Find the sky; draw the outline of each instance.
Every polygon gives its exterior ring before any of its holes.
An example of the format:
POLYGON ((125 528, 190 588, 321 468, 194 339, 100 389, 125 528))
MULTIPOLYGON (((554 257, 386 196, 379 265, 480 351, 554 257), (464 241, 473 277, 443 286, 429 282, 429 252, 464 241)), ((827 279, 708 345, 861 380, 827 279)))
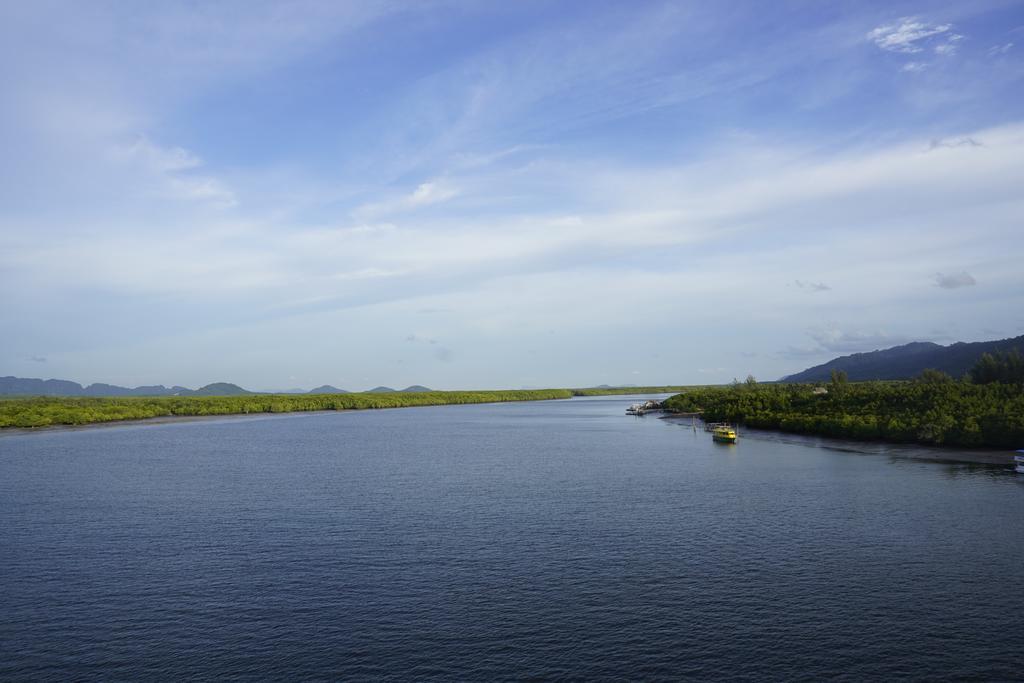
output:
POLYGON ((775 379, 841 355, 921 340, 945 344, 1024 335, 1024 0, 837 2, 477 2, 468 0, 239 2, 38 2, 0 3, 0 374, 136 386, 233 382, 254 390, 308 389, 326 383, 351 390, 417 384, 443 389, 720 383, 742 378, 775 379))

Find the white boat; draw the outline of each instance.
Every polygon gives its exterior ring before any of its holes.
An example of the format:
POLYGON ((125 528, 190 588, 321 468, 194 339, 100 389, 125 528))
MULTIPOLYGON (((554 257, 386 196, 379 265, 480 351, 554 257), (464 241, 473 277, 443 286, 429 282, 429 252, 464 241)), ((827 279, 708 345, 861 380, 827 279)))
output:
POLYGON ((1024 449, 1016 451, 1019 454, 1014 456, 1015 466, 1016 472, 1024 474, 1024 449))

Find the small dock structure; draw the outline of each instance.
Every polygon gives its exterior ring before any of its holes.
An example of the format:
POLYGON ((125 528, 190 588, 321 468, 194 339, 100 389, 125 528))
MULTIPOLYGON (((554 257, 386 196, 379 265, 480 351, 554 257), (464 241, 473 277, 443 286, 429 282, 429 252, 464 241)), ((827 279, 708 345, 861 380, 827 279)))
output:
POLYGON ((626 410, 627 415, 642 416, 649 412, 663 411, 664 409, 660 402, 652 400, 647 400, 647 401, 630 405, 626 410))
POLYGON ((1017 473, 1024 474, 1024 449, 1016 451, 1018 452, 1014 457, 1015 469, 1017 473))

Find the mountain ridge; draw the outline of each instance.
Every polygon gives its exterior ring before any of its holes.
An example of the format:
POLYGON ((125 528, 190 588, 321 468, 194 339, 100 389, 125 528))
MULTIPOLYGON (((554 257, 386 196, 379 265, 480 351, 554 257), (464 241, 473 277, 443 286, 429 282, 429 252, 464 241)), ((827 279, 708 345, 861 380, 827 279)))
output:
POLYGON ((345 394, 350 392, 346 390, 338 388, 332 385, 326 384, 310 390, 305 393, 314 394, 345 394))
POLYGON ((914 342, 885 349, 841 356, 827 362, 784 377, 779 382, 817 382, 829 380, 833 371, 844 371, 850 381, 887 380, 911 379, 929 368, 941 371, 958 378, 966 374, 982 354, 1017 349, 1024 353, 1024 334, 1018 337, 982 342, 958 342, 945 346, 930 342, 914 342))
MULTIPOLYGON (((280 392, 251 391, 233 383, 217 382, 205 385, 197 389, 191 389, 177 385, 170 387, 162 385, 145 385, 132 388, 104 383, 96 383, 84 385, 69 380, 55 379, 23 378, 12 376, 0 377, 0 396, 102 397, 145 397, 168 396, 225 396, 272 393, 331 394, 347 394, 352 392, 327 384, 322 385, 308 391, 297 389, 280 392)), ((428 392, 432 390, 422 385, 412 385, 403 389, 398 390, 383 386, 376 387, 363 393, 399 393, 428 392)))
POLYGON ((0 377, 0 395, 82 397, 210 396, 255 394, 235 384, 224 382, 217 382, 205 385, 195 390, 176 385, 169 388, 163 385, 146 385, 130 388, 104 383, 93 383, 85 386, 73 381, 57 379, 20 378, 12 376, 0 377))

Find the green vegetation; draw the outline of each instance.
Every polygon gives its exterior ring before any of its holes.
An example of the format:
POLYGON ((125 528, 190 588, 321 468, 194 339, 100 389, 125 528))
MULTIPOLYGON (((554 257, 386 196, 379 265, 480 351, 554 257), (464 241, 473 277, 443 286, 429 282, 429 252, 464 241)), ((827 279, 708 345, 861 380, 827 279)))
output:
POLYGON ((1007 352, 998 351, 993 354, 984 353, 970 370, 970 377, 972 381, 979 384, 1002 383, 1022 385, 1024 381, 1024 358, 1018 350, 1015 348, 1007 352))
POLYGON ((23 428, 59 425, 73 425, 174 416, 200 416, 333 410, 353 410, 455 404, 562 399, 578 396, 588 396, 645 393, 669 393, 686 389, 680 386, 646 387, 487 391, 437 391, 411 392, 407 390, 384 393, 306 394, 256 394, 209 396, 105 397, 34 397, 12 398, 0 402, 0 428, 23 428))
POLYGON ((642 394, 671 393, 687 390, 690 387, 679 385, 671 386, 624 387, 611 387, 579 388, 570 390, 574 396, 590 396, 613 395, 642 394))
POLYGON ((843 372, 834 372, 831 382, 824 385, 735 383, 728 387, 695 388, 667 399, 665 407, 680 412, 702 411, 705 420, 739 422, 752 427, 847 438, 969 447, 1024 448, 1024 387, 1020 384, 997 382, 982 384, 954 380, 943 373, 932 371, 912 381, 882 381, 850 383, 843 372))
POLYGON ((560 399, 571 398, 573 392, 563 389, 513 391, 440 392, 372 394, 365 393, 308 395, 252 394, 237 396, 139 397, 108 398, 76 397, 52 397, 20 398, 0 401, 0 428, 71 425, 172 416, 198 416, 331 410, 354 410, 436 405, 560 399))

